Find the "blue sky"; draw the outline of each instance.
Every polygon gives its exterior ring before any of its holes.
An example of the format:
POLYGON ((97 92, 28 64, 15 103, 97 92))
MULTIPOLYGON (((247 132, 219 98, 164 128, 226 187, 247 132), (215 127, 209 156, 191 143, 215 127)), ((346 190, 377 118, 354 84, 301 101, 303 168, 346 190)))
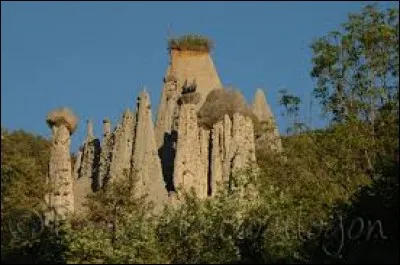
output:
MULTIPOLYGON (((280 131, 284 132, 288 123, 286 117, 282 117, 278 101, 278 90, 284 88, 303 99, 305 104, 304 113, 307 120, 309 99, 314 83, 310 76, 312 54, 309 46, 313 39, 324 35, 346 21, 349 12, 358 12, 368 1, 356 2, 1 2, 1 126, 10 129, 23 129, 49 138, 50 132, 45 123, 46 114, 55 107, 68 106, 80 117, 79 127, 72 139, 72 151, 76 150, 85 138, 85 122, 89 117, 94 123, 95 136, 102 137, 102 118, 109 117, 115 126, 125 108, 134 109, 136 98, 144 85, 150 93, 154 118, 156 114, 162 87, 162 81, 168 62, 168 55, 166 47, 167 25, 170 24, 172 34, 198 33, 210 37, 216 44, 212 56, 222 82, 240 89, 248 101, 252 100, 256 87, 265 89, 268 101, 276 117, 280 131)), ((313 124, 319 127, 325 124, 319 116, 315 102, 313 124)), ((379 2, 382 8, 397 6, 397 2, 379 2)))

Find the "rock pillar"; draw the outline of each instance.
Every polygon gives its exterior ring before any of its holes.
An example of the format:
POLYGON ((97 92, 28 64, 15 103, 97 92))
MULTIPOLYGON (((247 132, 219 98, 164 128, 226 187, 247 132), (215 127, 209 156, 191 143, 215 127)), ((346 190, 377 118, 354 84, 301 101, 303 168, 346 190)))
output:
POLYGON ((77 124, 77 117, 68 109, 64 108, 55 110, 49 113, 47 117, 47 123, 51 129, 52 133, 49 168, 49 173, 48 182, 50 185, 51 190, 46 199, 50 209, 48 216, 47 214, 48 221, 54 221, 62 219, 65 219, 68 214, 74 212, 74 201, 73 184, 71 160, 70 150, 71 136, 75 129, 77 124))

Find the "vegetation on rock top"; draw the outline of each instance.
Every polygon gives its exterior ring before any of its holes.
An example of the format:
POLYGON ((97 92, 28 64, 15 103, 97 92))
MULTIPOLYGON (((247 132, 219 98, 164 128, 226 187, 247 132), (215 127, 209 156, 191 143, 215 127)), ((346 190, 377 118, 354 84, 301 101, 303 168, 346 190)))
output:
POLYGON ((190 34, 174 38, 170 38, 168 42, 168 49, 170 50, 191 51, 210 52, 212 50, 213 46, 213 42, 208 38, 204 36, 193 34, 190 34))

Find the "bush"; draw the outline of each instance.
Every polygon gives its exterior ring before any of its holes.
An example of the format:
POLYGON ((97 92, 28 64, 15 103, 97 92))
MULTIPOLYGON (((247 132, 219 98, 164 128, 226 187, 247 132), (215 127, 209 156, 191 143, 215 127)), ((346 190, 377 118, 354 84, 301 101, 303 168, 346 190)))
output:
POLYGON ((213 47, 213 43, 212 42, 209 38, 202 36, 194 34, 190 34, 175 38, 171 38, 168 42, 168 49, 171 50, 176 49, 174 50, 198 51, 205 52, 209 52, 211 51, 213 47))
POLYGON ((225 114, 228 114, 231 119, 233 119, 233 114, 240 113, 245 116, 252 118, 254 126, 256 127, 258 123, 258 119, 247 104, 242 94, 238 91, 231 89, 215 89, 210 92, 207 97, 204 103, 198 113, 198 116, 200 125, 206 127, 207 129, 211 129, 213 125, 223 119, 225 114))

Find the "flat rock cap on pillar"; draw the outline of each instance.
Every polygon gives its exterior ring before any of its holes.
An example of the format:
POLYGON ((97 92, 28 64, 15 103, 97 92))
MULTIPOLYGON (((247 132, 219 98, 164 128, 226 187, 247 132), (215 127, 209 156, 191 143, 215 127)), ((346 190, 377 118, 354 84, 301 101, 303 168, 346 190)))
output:
POLYGON ((63 124, 66 126, 70 133, 71 134, 75 131, 77 126, 78 120, 77 116, 68 108, 64 107, 61 107, 49 112, 46 118, 46 122, 51 129, 54 126, 59 126, 57 125, 63 124))

